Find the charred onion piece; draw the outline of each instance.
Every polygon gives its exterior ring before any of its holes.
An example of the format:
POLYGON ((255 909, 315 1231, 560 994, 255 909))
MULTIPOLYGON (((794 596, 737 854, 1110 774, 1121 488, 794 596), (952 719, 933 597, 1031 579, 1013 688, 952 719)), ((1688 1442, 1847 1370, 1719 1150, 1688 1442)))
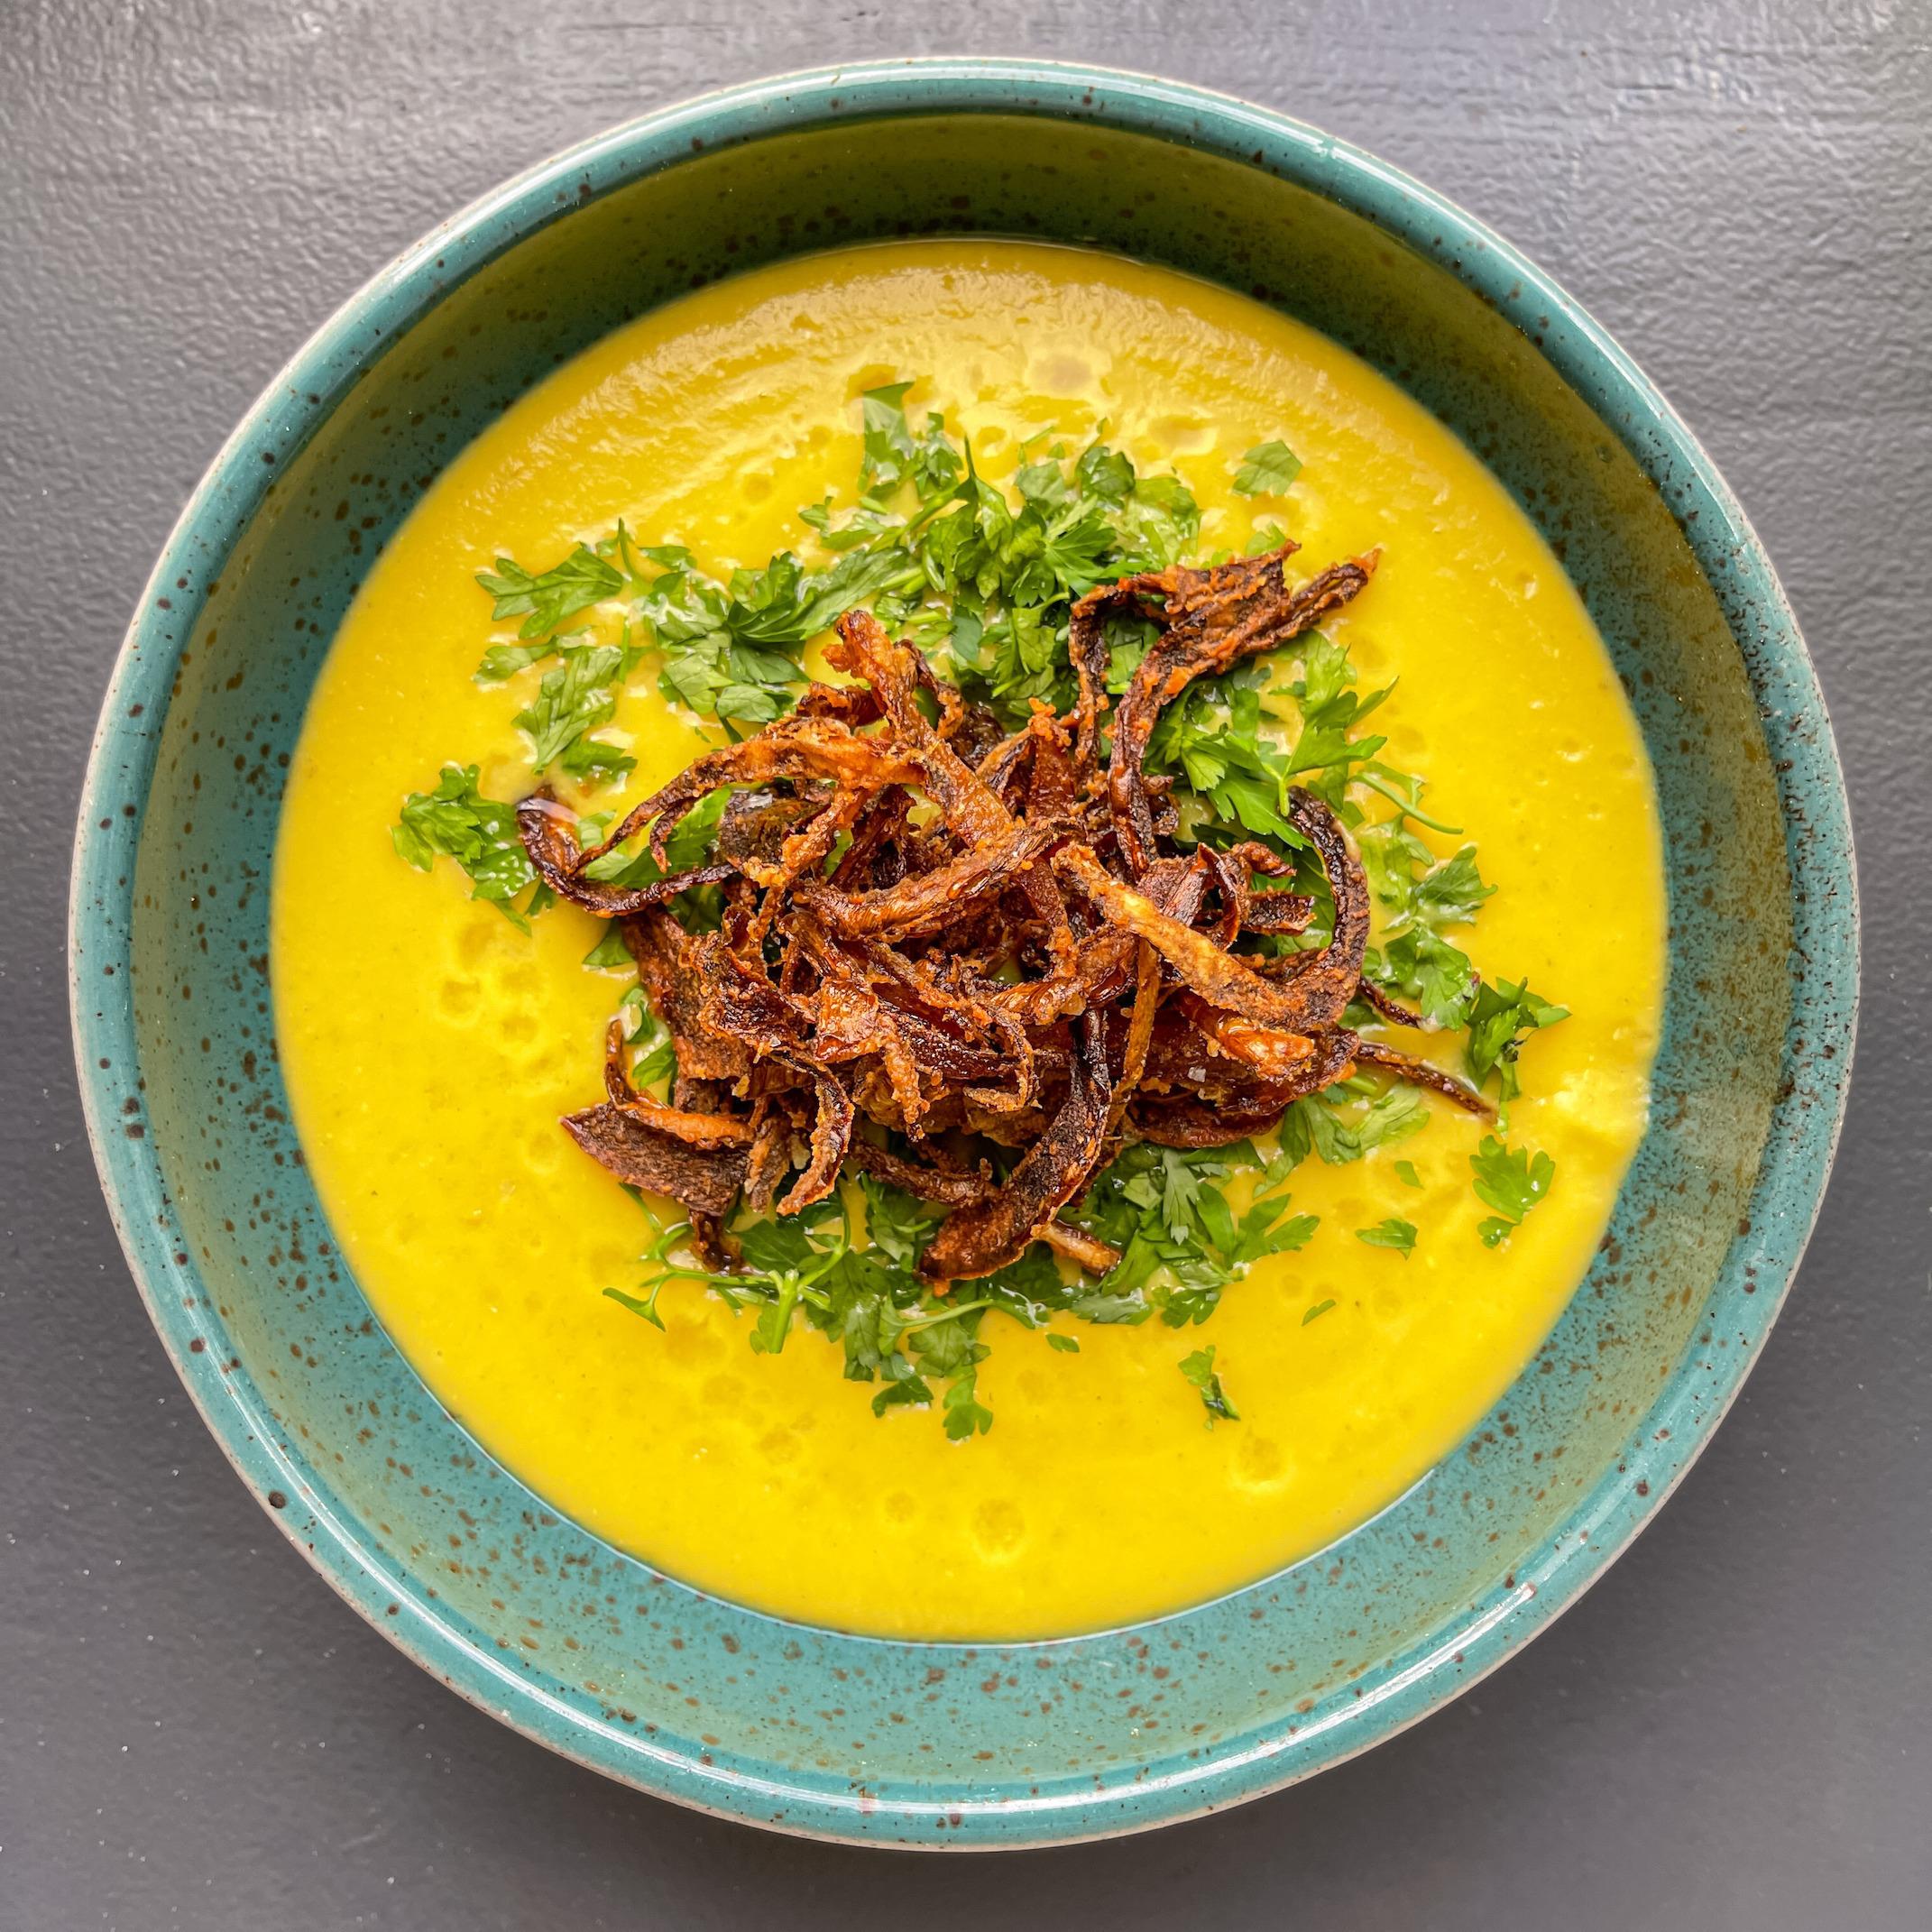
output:
POLYGON ((987 1274, 1017 1258, 1035 1238, 1035 1230, 1083 1189, 1099 1161, 1106 1136, 1111 1086, 1105 1047, 1105 1030, 1094 1015, 1075 1024, 1076 1044, 1066 1096, 1044 1134, 1028 1149, 1002 1188, 989 1199, 957 1209, 943 1226, 920 1261, 921 1272, 937 1283, 987 1274))
POLYGON ((722 1225, 738 1201, 790 1215, 831 1195, 843 1173, 866 1174, 947 1211, 920 1265, 935 1288, 995 1272, 1039 1241, 1093 1275, 1120 1260, 1111 1247, 1058 1218, 1125 1139, 1207 1149, 1273 1128, 1291 1105, 1368 1066, 1486 1113, 1475 1090, 1421 1061, 1360 1039, 1342 1023, 1353 998, 1404 1026, 1416 1017, 1362 979, 1370 907, 1362 866, 1335 813, 1307 791, 1290 792, 1287 815, 1320 860, 1335 913, 1325 942, 1274 956, 1266 940, 1305 932, 1316 900, 1256 882, 1290 880, 1295 865, 1260 842, 1180 847, 1170 780, 1141 768, 1159 713, 1194 680, 1290 640, 1364 588, 1375 559, 1340 563, 1293 587, 1282 570, 1292 546, 1260 557, 1128 577, 1077 601, 1069 625, 1077 700, 1066 716, 1038 702, 1024 728, 1007 734, 863 610, 842 616, 826 656, 856 683, 809 685, 794 715, 699 758, 594 845, 579 844, 575 817, 546 790, 522 801, 516 820, 533 868, 557 895, 619 925, 678 1069, 668 1103, 634 1090, 621 1032, 607 1037, 604 1101, 564 1122, 582 1148, 621 1180, 682 1202, 708 1268, 739 1265, 722 1225), (660 868, 680 820, 716 790, 731 790, 707 862, 638 886, 587 879, 591 862, 641 833, 660 868), (1111 764, 1102 767, 1109 618, 1147 618, 1159 630, 1113 715, 1111 764))
POLYGON ((1088 1273, 1097 1276, 1104 1275, 1118 1264, 1121 1258, 1119 1251, 1099 1238, 1061 1220, 1049 1219, 1034 1230, 1035 1237, 1074 1262, 1088 1273))
POLYGON ((1142 659, 1122 700, 1115 726, 1108 785, 1114 827, 1129 869, 1136 878, 1155 860, 1156 833, 1142 761, 1161 713, 1197 676, 1221 673, 1244 658, 1277 648, 1310 629, 1366 586, 1376 561, 1373 555, 1330 567, 1291 592, 1283 570, 1293 545, 1203 569, 1175 568, 1091 593, 1074 610, 1128 589, 1163 628, 1163 635, 1142 659))
POLYGON ((733 875, 731 864, 709 865, 634 888, 583 878, 578 869, 585 860, 570 832, 575 818, 546 789, 523 800, 516 808, 517 823, 528 855, 541 881, 558 896, 605 918, 638 914, 695 887, 720 882, 733 875))
POLYGON ((582 1149, 618 1178, 643 1190, 676 1199, 690 1213, 723 1216, 734 1202, 745 1175, 746 1155, 743 1149, 701 1149, 645 1124, 622 1108, 608 1103, 565 1118, 562 1124, 582 1149))
POLYGON ((888 745, 876 738, 860 737, 836 718, 808 716, 780 720, 749 739, 701 757, 669 784, 637 805, 602 843, 584 853, 581 863, 588 863, 651 823, 649 848, 659 865, 666 863, 666 843, 672 831, 697 802, 726 785, 761 784, 776 778, 818 778, 869 790, 917 780, 919 765, 893 753, 888 745))
POLYGON ((1361 1044, 1354 1034, 1340 1029, 1313 1043, 1314 1052, 1295 1074, 1278 1083, 1248 1089, 1231 1099, 1207 1104, 1191 1096, 1144 1097, 1130 1109, 1129 1122, 1144 1138, 1163 1145, 1191 1149, 1216 1147, 1274 1129, 1291 1104, 1351 1075, 1361 1044))
POLYGON ((1298 1029, 1308 1010, 1308 1003, 1266 980, 1206 935, 1163 912, 1151 899, 1109 875, 1086 847, 1068 846, 1055 855, 1054 866, 1090 898, 1109 922, 1147 942, 1167 960, 1186 984, 1210 1004, 1267 1026, 1298 1029))
POLYGON ((623 920, 621 928, 654 1013, 668 1030, 681 1075, 696 1080, 736 1081, 750 1072, 750 1056, 743 1042, 731 1035, 715 1032, 703 1017, 704 984, 698 969, 696 943, 667 910, 660 906, 623 920))
POLYGON ((880 891, 852 893, 828 888, 808 888, 799 894, 799 901, 833 930, 843 936, 903 939, 927 935, 956 922, 961 909, 1003 890, 1033 866, 1053 835, 1015 822, 1004 832, 928 872, 880 891))
POLYGON ((1444 1096, 1465 1111, 1482 1118, 1491 1118, 1495 1111, 1486 1099, 1473 1087, 1426 1062, 1387 1046, 1366 1041, 1358 1043, 1356 1058, 1363 1063, 1388 1072, 1400 1081, 1430 1089, 1444 1096))
POLYGON ((624 1066, 625 1039, 621 1023, 613 1019, 607 1032, 605 1085, 610 1103, 643 1125, 699 1148, 750 1145, 752 1136, 750 1120, 726 1113, 694 1111, 665 1104, 634 1090, 624 1066))

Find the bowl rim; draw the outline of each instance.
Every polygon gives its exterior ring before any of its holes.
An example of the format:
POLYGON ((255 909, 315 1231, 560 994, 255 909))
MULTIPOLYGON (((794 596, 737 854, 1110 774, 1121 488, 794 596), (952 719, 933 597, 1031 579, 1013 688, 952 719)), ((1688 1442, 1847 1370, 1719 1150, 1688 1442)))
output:
MULTIPOLYGON (((1691 1389, 1680 1361, 1635 1426, 1621 1468, 1607 1472, 1486 1605, 1473 1605, 1450 1635, 1389 1660, 1369 1696, 1256 1748, 1227 1744, 1118 1791, 1101 1826, 1061 1829, 1054 1810, 1004 1800, 974 1808, 938 1843, 965 1850, 1108 1836, 1203 1814, 1284 1787, 1392 1736, 1465 1691, 1573 1602, 1618 1558, 1679 1482, 1740 1390, 1786 1297, 1823 1199, 1845 1112, 1858 1006, 1859 915, 1850 813, 1825 701, 1789 604, 1746 517, 1693 433, 1612 337, 1561 288, 1482 222, 1377 157, 1269 108, 1192 86, 1105 68, 1022 59, 934 57, 805 70, 724 88, 656 109, 541 161, 434 227, 348 297, 267 385, 211 461, 165 542, 116 657, 90 751, 77 826, 69 917, 69 1005, 87 1130, 116 1235, 156 1329, 210 1433, 280 1529, 346 1602, 408 1655, 479 1707, 569 1759, 665 1799, 772 1829, 772 1799, 787 1802, 777 1828, 860 1844, 889 1841, 896 1813, 911 1827, 920 1808, 885 1798, 841 1806, 817 1790, 713 1768, 626 1736, 622 1752, 536 1682, 499 1664, 398 1580, 281 1447, 273 1417, 246 1378, 225 1377, 211 1353, 191 1351, 181 1290, 195 1279, 160 1229, 168 1193, 153 1143, 117 1135, 103 1055, 123 1069, 139 1062, 129 977, 135 857, 168 692, 184 641, 167 622, 167 591, 210 527, 225 557, 278 474, 258 454, 295 452, 334 409, 362 363, 475 270, 581 203, 706 152, 842 123, 912 115, 1015 115, 1074 127, 1093 124, 1187 145, 1287 179, 1364 217, 1443 267, 1504 314, 1536 315, 1535 346, 1665 492, 1738 640, 1771 752, 1794 888, 1791 972, 1795 1018, 1752 1201, 1773 1204, 1752 1264, 1757 1290, 1720 1374, 1691 1389), (303 1496, 302 1521, 285 1507, 290 1491, 303 1496)), ((1709 1294, 1743 1270, 1734 1248, 1709 1294)))

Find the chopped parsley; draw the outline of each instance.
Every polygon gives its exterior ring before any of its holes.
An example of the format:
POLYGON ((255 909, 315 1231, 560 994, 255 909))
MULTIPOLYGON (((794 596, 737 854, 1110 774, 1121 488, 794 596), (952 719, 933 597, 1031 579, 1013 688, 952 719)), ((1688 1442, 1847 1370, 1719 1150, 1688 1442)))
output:
POLYGON ((1469 1156, 1477 1198, 1495 1211, 1478 1224, 1477 1233, 1486 1246, 1493 1248, 1506 1240, 1549 1190, 1554 1177, 1555 1163, 1545 1151, 1533 1154, 1520 1146, 1511 1149, 1493 1135, 1486 1136, 1476 1155, 1469 1156))
POLYGON ((564 561, 539 574, 533 574, 507 557, 498 557, 494 572, 479 572, 478 582, 493 597, 492 620, 499 622, 518 615, 525 618, 519 635, 526 640, 543 638, 569 618, 619 593, 623 579, 602 556, 580 542, 564 561))
POLYGON ((554 763, 582 781, 606 782, 634 768, 636 761, 616 746, 590 735, 615 717, 615 690, 641 653, 630 646, 561 645, 558 667, 545 673, 534 702, 516 715, 513 722, 529 737, 531 769, 540 777, 554 763))
POLYGON ((1392 1086, 1369 1100, 1366 1107, 1353 1104, 1347 1085, 1297 1101, 1284 1118, 1280 1130, 1283 1151, 1297 1161, 1311 1151, 1326 1164, 1344 1164, 1358 1161, 1375 1148, 1395 1143, 1424 1129, 1430 1118, 1429 1109, 1421 1093, 1412 1087, 1392 1086))
POLYGON ((1238 493, 1250 496, 1261 494, 1285 494, 1302 471, 1302 464, 1284 443, 1275 438, 1247 450, 1234 478, 1233 488, 1238 493))
POLYGON ((1276 1158, 1271 1164, 1248 1143, 1191 1153, 1138 1142, 1124 1150, 1094 1181, 1072 1219, 1121 1252, 1121 1260, 1071 1311, 1089 1320, 1141 1321, 1156 1313, 1166 1325, 1179 1328, 1207 1320, 1225 1290, 1263 1257, 1304 1247, 1320 1225, 1316 1217, 1291 1212, 1289 1196, 1281 1189, 1293 1163, 1276 1158), (1260 1183, 1239 1217, 1227 1197, 1231 1178, 1258 1171, 1260 1183))
POLYGON ((1394 1250, 1406 1257, 1413 1250, 1418 1232, 1415 1224, 1393 1215, 1372 1227, 1356 1230, 1356 1238, 1369 1247, 1394 1250))
POLYGON ((519 835, 512 805, 485 797, 478 789, 479 768, 448 764, 432 791, 409 795, 391 834, 397 853, 419 871, 429 871, 437 854, 452 858, 472 881, 473 897, 489 901, 526 932, 529 916, 549 903, 548 890, 536 883, 536 876, 519 835), (528 888, 535 888, 520 910, 513 901, 528 888))
POLYGON ((1215 1368, 1216 1345, 1210 1345, 1183 1358, 1178 1365, 1182 1376, 1194 1386, 1207 1412, 1205 1426, 1211 1430, 1218 1420, 1237 1421, 1240 1417, 1227 1394, 1221 1377, 1215 1368))
POLYGON ((1364 971, 1387 991, 1418 1004, 1426 1020, 1451 1029, 1465 1025, 1480 985, 1468 956, 1444 936, 1444 927, 1471 924, 1481 903, 1495 890, 1481 879, 1475 846, 1466 843, 1447 860, 1439 859, 1400 816, 1358 831, 1357 845, 1373 895, 1385 915, 1381 946, 1370 948, 1364 971))
POLYGON ((1505 1107, 1521 1090, 1516 1062, 1523 1044, 1528 1035, 1568 1018, 1569 1009, 1546 1001, 1531 992, 1526 980, 1513 984, 1506 980, 1481 987, 1468 1012, 1466 1063, 1471 1080, 1480 1088, 1494 1071, 1498 1075, 1498 1100, 1505 1107))

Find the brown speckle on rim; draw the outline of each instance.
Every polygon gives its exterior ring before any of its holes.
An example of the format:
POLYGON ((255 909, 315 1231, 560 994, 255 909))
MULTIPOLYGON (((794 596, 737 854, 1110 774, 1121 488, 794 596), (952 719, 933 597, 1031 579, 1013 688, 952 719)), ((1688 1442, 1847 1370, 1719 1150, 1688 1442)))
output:
POLYGON ((266 1500, 271 1509, 281 1510, 286 1508, 288 1502, 285 1493, 278 1489, 272 1489, 268 1493, 266 1500))

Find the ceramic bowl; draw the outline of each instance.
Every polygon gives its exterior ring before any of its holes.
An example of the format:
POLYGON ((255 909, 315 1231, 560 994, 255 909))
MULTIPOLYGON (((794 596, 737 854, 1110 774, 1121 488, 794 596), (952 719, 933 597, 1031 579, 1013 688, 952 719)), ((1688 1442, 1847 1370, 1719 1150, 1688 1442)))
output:
POLYGON ((328 320, 260 400, 207 474, 158 564, 113 676, 85 790, 72 906, 73 1015, 90 1127, 109 1203, 156 1326, 212 1431, 280 1526, 362 1615, 459 1692, 555 1750, 652 1792, 763 1825, 854 1840, 986 1848, 1110 1834, 1206 1811, 1291 1782, 1385 1738, 1469 1686, 1574 1600, 1663 1502, 1734 1397, 1786 1293, 1826 1180, 1849 1072, 1857 927, 1845 798, 1814 672, 1766 558, 1711 463, 1651 384, 1563 291, 1480 224, 1377 161, 1268 111, 1155 80, 1025 62, 943 60, 796 76, 657 113, 543 165, 432 233, 328 320), (1593 1267, 1555 1333, 1463 1448, 1390 1510, 1318 1556, 1220 1601, 1134 1627, 1047 1643, 970 1645, 884 1642, 785 1623, 701 1596, 560 1518, 465 1435, 380 1329, 333 1242, 288 1119, 267 974, 269 879, 284 775, 323 653, 369 562, 450 457, 521 391, 615 326, 705 281, 826 244, 957 231, 1088 241, 1224 282, 1313 324, 1394 378, 1477 450, 1555 546, 1600 626, 1642 724, 1661 789, 1670 882, 1670 973, 1653 1118, 1593 1267))

